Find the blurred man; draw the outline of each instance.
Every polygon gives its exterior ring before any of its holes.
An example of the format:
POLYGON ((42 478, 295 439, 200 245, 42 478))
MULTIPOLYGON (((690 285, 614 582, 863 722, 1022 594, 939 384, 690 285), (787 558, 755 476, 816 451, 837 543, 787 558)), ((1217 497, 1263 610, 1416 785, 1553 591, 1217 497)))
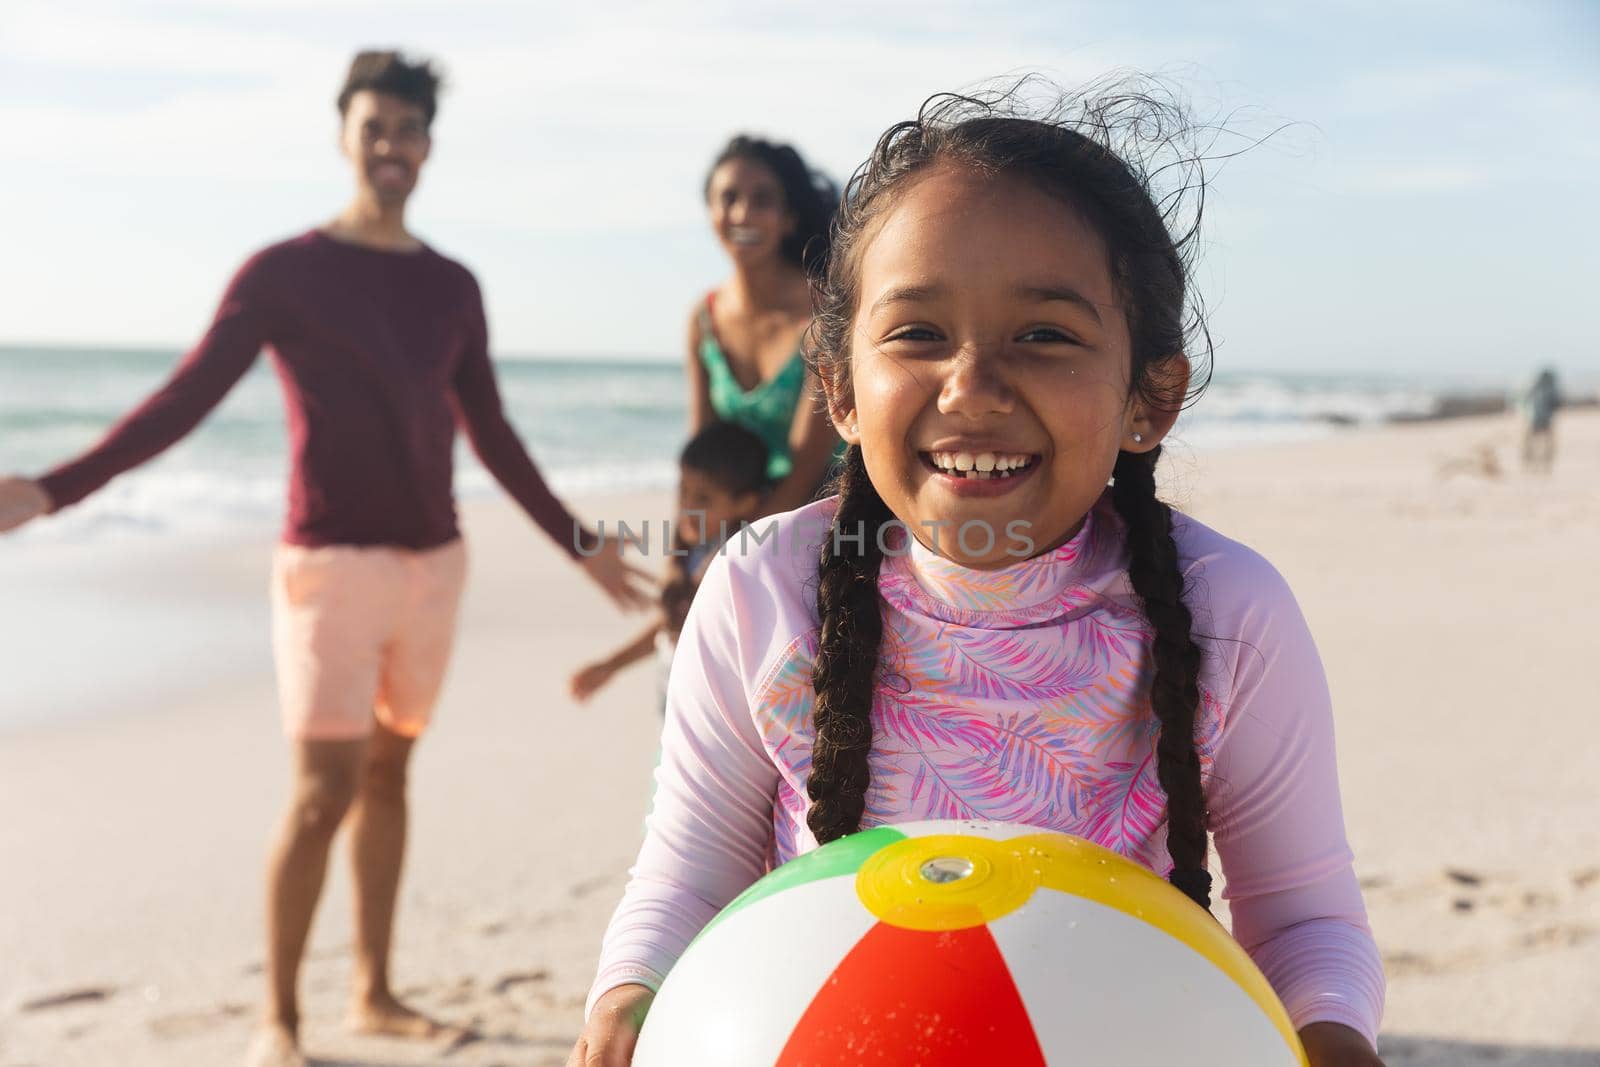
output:
POLYGON ((551 494, 501 410, 479 290, 469 270, 429 248, 405 227, 405 209, 429 155, 439 79, 432 67, 387 51, 357 55, 339 96, 340 148, 354 170, 355 196, 332 221, 251 256, 229 285, 210 329, 163 386, 88 452, 36 479, 0 479, 0 532, 72 504, 181 439, 215 407, 267 346, 284 387, 292 461, 287 520, 273 567, 274 649, 284 727, 295 748, 291 800, 270 852, 267 893, 269 994, 263 1024, 250 1052, 250 1067, 305 1067, 298 1043, 297 976, 335 830, 349 818, 354 869, 356 962, 349 1023, 362 1032, 430 1038, 447 1030, 397 1001, 389 977, 390 940, 406 832, 406 772, 411 749, 428 722, 449 659, 465 565, 452 491, 452 447, 459 423, 487 468, 539 526, 625 608, 647 603, 645 574, 623 562, 616 543, 598 545, 551 494))

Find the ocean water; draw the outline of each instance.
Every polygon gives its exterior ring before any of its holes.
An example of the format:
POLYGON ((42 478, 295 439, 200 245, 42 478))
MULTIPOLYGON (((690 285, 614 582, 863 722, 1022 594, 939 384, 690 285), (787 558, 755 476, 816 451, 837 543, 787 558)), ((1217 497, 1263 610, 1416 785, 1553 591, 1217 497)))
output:
MULTIPOLYGON (((500 360, 498 373, 506 409, 555 491, 564 496, 670 488, 687 421, 682 363, 577 358, 500 360)), ((196 431, 145 467, 121 477, 80 505, 19 532, 19 539, 32 543, 132 537, 169 530, 202 531, 241 523, 271 527, 282 513, 287 462, 280 392, 265 356, 196 431)), ((149 351, 0 347, 0 473, 35 474, 93 444, 117 418, 161 383, 181 354, 176 351, 149 351)), ((1201 400, 1184 416, 1175 435, 1180 447, 1201 451, 1323 436, 1401 416, 1426 416, 1463 384, 1386 377, 1218 374, 1201 400)), ((458 447, 457 493, 468 498, 494 492, 493 482, 462 442, 458 447)))

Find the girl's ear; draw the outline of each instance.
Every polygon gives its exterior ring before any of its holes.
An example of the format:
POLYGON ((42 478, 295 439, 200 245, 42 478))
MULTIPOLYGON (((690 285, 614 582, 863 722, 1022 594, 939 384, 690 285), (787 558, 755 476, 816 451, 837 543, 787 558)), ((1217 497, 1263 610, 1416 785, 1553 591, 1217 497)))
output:
POLYGON ((832 365, 819 364, 817 371, 829 418, 841 438, 851 445, 860 445, 860 438, 853 396, 846 374, 832 365))
POLYGON ((1148 452, 1158 446, 1171 431, 1181 413, 1190 378, 1191 368, 1186 356, 1179 353, 1146 367, 1147 387, 1136 389, 1124 421, 1122 451, 1138 453, 1148 452))

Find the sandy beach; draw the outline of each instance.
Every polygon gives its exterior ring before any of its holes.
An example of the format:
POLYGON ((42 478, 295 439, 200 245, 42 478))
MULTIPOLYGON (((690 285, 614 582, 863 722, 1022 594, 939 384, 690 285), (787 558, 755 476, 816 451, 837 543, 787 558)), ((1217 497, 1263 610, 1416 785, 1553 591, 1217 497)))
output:
MULTIPOLYGON (((1596 610, 1600 585, 1600 411, 1563 417, 1557 470, 1547 479, 1519 473, 1510 418, 1468 419, 1343 434, 1326 440, 1197 455, 1178 446, 1167 463, 1168 499, 1272 559, 1294 587, 1324 656, 1335 698, 1346 818, 1390 983, 1383 1050, 1390 1064, 1561 1067, 1600 1063, 1600 749, 1596 610)), ((261 989, 261 877, 266 836, 284 801, 288 761, 274 709, 266 592, 271 532, 200 545, 148 536, 132 546, 28 545, 26 559, 0 539, 0 621, 61 657, 61 710, 39 684, 40 658, 10 668, 29 682, 0 688, 0 899, 0 1067, 231 1065, 244 1051, 261 989), (154 662, 159 681, 118 682, 154 662)), ((340 1030, 349 961, 349 891, 341 853, 315 929, 304 980, 306 1046, 322 1067, 561 1065, 577 1029, 598 942, 641 834, 657 731, 652 668, 641 664, 581 708, 565 696, 571 668, 629 638, 637 622, 615 612, 508 503, 496 498, 464 509, 473 568, 456 659, 436 723, 414 762, 412 835, 394 959, 398 988, 425 1010, 478 1027, 482 1038, 450 1049, 350 1037, 340 1030)), ((669 513, 667 494, 577 501, 586 518, 662 519, 669 513)))

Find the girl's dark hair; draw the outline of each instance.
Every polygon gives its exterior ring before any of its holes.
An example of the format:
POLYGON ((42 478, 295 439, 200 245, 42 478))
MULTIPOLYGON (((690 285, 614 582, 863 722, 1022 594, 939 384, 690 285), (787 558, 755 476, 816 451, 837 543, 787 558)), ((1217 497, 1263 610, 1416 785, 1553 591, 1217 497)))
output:
POLYGON ((709 199, 711 181, 717 169, 731 160, 746 160, 766 166, 778 178, 785 200, 785 206, 795 219, 795 229, 782 241, 781 254, 795 265, 807 270, 819 269, 828 257, 831 225, 838 205, 839 191, 831 179, 809 167, 794 147, 744 135, 737 135, 726 144, 707 171, 703 195, 709 199))
POLYGON ((763 489, 767 483, 766 471, 769 460, 769 449, 763 440, 751 430, 732 422, 714 420, 688 441, 680 455, 680 466, 707 474, 722 489, 734 495, 763 489))
POLYGON ((346 115, 351 100, 357 92, 368 90, 399 98, 417 106, 423 111, 426 123, 430 126, 436 114, 438 94, 442 84, 442 75, 433 63, 427 60, 414 60, 399 52, 388 50, 361 51, 354 57, 337 99, 340 116, 346 115))
MULTIPOLYGON (((808 344, 821 379, 846 389, 863 239, 912 177, 938 163, 1025 178, 1082 215, 1105 241, 1112 279, 1127 319, 1132 351, 1131 391, 1156 410, 1177 411, 1204 387, 1204 376, 1187 374, 1192 358, 1212 355, 1202 309, 1188 282, 1203 204, 1205 160, 1182 102, 1151 78, 1121 78, 1062 95, 1044 110, 1024 107, 1021 97, 1044 82, 1029 78, 1003 92, 972 96, 942 94, 926 100, 916 119, 890 127, 846 187, 826 268, 815 277, 818 307, 808 344)), ((859 448, 851 447, 838 479, 837 528, 865 537, 827 537, 820 558, 817 602, 821 629, 813 679, 816 695, 808 825, 820 843, 858 830, 868 787, 872 704, 882 636, 877 581, 881 560, 876 530, 892 516, 867 477, 859 448)), ((1151 705, 1159 725, 1157 775, 1167 798, 1167 847, 1175 866, 1169 880, 1204 907, 1209 907, 1207 811, 1195 738, 1201 653, 1193 638, 1169 507, 1155 495, 1159 450, 1119 453, 1110 500, 1126 525, 1130 581, 1153 631, 1151 705)))

